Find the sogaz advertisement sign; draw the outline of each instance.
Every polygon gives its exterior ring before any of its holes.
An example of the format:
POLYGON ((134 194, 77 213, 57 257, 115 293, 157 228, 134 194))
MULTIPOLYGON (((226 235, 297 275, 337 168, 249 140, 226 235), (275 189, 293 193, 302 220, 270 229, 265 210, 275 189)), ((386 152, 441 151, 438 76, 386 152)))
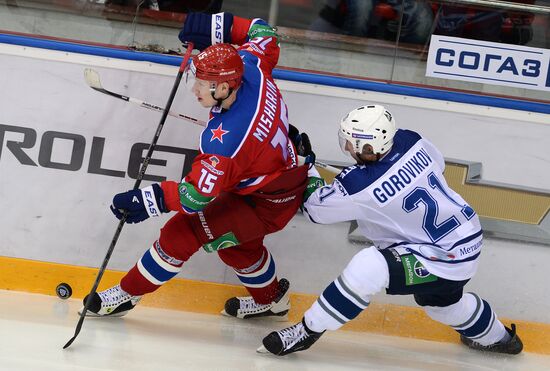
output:
POLYGON ((432 35, 427 64, 426 76, 496 85, 502 85, 530 89, 550 91, 550 50, 514 45, 443 36, 432 35))

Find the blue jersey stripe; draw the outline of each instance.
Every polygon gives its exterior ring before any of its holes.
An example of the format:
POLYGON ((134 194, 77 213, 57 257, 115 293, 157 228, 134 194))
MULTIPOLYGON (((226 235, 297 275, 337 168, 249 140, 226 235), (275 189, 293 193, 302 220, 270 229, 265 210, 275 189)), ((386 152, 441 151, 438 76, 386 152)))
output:
POLYGON ((457 242, 453 245, 453 248, 462 244, 464 244, 472 240, 477 238, 482 235, 483 231, 481 230, 478 231, 478 232, 461 240, 457 242))

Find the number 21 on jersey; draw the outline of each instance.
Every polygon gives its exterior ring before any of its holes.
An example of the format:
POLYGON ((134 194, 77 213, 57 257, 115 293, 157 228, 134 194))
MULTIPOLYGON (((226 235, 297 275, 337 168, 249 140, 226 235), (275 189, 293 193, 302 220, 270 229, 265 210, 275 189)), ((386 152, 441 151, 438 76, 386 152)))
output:
POLYGON ((431 189, 427 189, 423 187, 417 187, 403 198, 403 210, 410 213, 417 209, 420 205, 424 205, 424 217, 422 223, 422 228, 434 243, 440 240, 460 226, 461 224, 456 215, 453 215, 440 223, 436 222, 442 202, 451 202, 455 207, 460 208, 460 212, 469 220, 475 215, 475 211, 468 205, 462 205, 455 201, 448 193, 443 185, 433 172, 428 175, 428 183, 431 189), (435 190, 439 194, 432 194, 435 190))

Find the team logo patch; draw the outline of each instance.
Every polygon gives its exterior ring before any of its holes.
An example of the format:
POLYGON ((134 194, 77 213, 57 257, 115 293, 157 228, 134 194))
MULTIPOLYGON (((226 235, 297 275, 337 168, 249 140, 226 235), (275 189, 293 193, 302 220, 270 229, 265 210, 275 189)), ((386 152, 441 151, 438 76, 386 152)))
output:
POLYGON ((416 261, 414 265, 414 271, 417 276, 422 278, 426 277, 430 275, 430 272, 418 261, 416 261))
POLYGON ((222 125, 222 123, 220 123, 218 127, 215 129, 211 129, 212 134, 213 134, 211 139, 210 142, 217 140, 221 143, 223 144, 223 136, 230 132, 227 130, 223 130, 222 125))
POLYGON ((429 273, 424 267, 416 258, 413 254, 412 254, 402 256, 402 264, 404 269, 405 277, 405 283, 407 286, 427 283, 437 281, 437 277, 429 273))
POLYGON ((201 160, 201 164, 206 168, 212 173, 217 175, 220 176, 224 174, 224 172, 215 168, 212 164, 204 160, 201 160))
POLYGON ((217 165, 220 161, 216 156, 211 156, 209 159, 210 162, 213 167, 216 167, 217 165))

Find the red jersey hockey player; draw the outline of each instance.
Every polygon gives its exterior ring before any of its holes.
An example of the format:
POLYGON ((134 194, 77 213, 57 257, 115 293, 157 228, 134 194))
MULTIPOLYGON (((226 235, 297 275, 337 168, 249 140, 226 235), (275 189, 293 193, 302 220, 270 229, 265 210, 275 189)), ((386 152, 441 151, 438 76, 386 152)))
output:
POLYGON ((274 259, 263 244, 264 236, 282 229, 294 215, 301 203, 307 180, 307 166, 297 166, 295 149, 288 136, 289 129, 286 106, 272 77, 272 71, 278 61, 279 51, 277 35, 267 23, 260 19, 248 20, 225 13, 210 15, 189 13, 179 37, 183 41, 191 41, 202 52, 192 58, 191 70, 196 78, 192 91, 202 106, 211 108, 211 117, 200 138, 199 154, 194 160, 191 171, 179 182, 167 181, 138 190, 117 194, 113 200, 112 211, 120 219, 124 212, 128 212, 128 223, 136 223, 165 212, 176 211, 175 215, 161 229, 160 236, 138 262, 122 279, 119 285, 95 294, 90 309, 90 315, 124 315, 137 304, 142 295, 152 292, 180 272, 184 263, 202 247, 208 252, 217 252, 222 261, 232 268, 251 296, 228 299, 223 314, 243 318, 262 316, 285 316, 290 307, 288 295, 289 282, 285 279, 277 280, 274 259), (241 45, 237 51, 230 44, 241 45))

